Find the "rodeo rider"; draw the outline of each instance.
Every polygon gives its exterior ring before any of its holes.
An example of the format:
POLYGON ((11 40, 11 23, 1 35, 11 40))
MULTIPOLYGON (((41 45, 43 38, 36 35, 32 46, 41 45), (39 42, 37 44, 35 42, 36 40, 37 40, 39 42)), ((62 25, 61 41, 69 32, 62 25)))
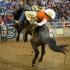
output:
MULTIPOLYGON (((54 19, 56 14, 54 10, 52 9, 47 9, 45 10, 41 10, 37 12, 31 11, 27 11, 25 12, 26 18, 31 24, 32 19, 38 21, 33 23, 37 25, 37 26, 41 26, 45 24, 47 25, 47 23, 51 21, 53 19, 54 19)), ((50 33, 50 37, 53 37, 53 33, 50 33)))

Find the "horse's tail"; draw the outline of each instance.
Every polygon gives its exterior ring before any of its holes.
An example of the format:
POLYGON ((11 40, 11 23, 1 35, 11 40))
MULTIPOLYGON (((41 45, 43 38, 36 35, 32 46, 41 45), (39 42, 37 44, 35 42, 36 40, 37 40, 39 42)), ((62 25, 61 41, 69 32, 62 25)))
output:
POLYGON ((65 51, 67 51, 67 48, 65 48, 69 45, 56 45, 56 43, 55 39, 51 38, 50 37, 48 44, 50 49, 56 52, 59 52, 65 54, 65 51))

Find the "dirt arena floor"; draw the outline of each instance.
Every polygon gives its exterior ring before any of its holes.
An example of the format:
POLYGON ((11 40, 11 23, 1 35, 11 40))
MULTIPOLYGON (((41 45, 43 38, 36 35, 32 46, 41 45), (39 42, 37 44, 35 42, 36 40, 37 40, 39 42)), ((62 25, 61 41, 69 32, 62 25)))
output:
MULTIPOLYGON (((53 51, 49 49, 48 45, 46 45, 46 53, 42 62, 40 64, 37 60, 36 65, 37 66, 33 67, 31 66, 32 60, 34 56, 33 50, 31 46, 30 42, 23 43, 25 42, 21 41, 17 43, 15 40, 13 40, 9 41, 11 40, 7 41, 9 42, 0 42, 0 70, 70 70, 70 54, 68 53, 67 53, 65 65, 64 64, 64 60, 65 56, 63 54, 54 52, 53 51)), ((70 45, 70 38, 69 37, 67 38, 57 38, 56 40, 58 45, 59 44, 66 44, 70 45)), ((39 46, 39 50, 42 50, 40 48, 39 46)), ((70 46, 69 47, 70 49, 70 46)))

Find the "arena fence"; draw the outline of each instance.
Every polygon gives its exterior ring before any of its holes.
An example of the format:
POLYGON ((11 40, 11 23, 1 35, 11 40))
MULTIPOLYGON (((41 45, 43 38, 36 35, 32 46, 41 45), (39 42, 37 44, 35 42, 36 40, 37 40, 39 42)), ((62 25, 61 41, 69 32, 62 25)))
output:
MULTIPOLYGON (((50 25, 48 22, 48 25, 50 33, 53 33, 55 37, 70 37, 70 22, 52 22, 50 25)), ((13 26, 15 24, 13 23, 6 23, 6 25, 8 29, 7 37, 8 39, 12 39, 16 38, 16 31, 13 26)), ((21 34, 21 39, 22 37, 22 32, 21 34)))
POLYGON ((70 22, 52 22, 49 26, 48 24, 50 32, 54 34, 55 37, 69 37, 70 35, 70 22))

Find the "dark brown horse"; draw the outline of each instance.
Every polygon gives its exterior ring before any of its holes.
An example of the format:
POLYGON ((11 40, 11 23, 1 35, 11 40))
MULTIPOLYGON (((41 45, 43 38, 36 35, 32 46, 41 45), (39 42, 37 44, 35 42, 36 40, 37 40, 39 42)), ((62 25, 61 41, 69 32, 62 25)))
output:
POLYGON ((20 35, 23 29, 24 32, 23 35, 23 41, 26 42, 27 40, 28 34, 31 35, 32 35, 32 29, 33 31, 32 26, 26 19, 24 23, 15 23, 15 28, 17 32, 17 36, 16 39, 17 43, 19 41, 20 35))
POLYGON ((18 9, 14 14, 14 20, 19 20, 21 22, 17 23, 15 22, 14 26, 17 32, 16 42, 17 41, 18 43, 20 36, 20 35, 22 31, 23 30, 24 30, 23 39, 25 41, 27 41, 27 37, 29 33, 31 36, 32 31, 31 33, 32 29, 32 27, 29 22, 26 18, 25 13, 23 13, 27 10, 23 9, 18 9))
POLYGON ((17 31, 17 34, 16 41, 19 41, 20 34, 22 31, 23 29, 24 31, 23 40, 26 41, 27 41, 27 37, 29 33, 31 35, 32 28, 30 24, 27 20, 25 15, 25 11, 31 11, 32 10, 32 6, 30 2, 30 0, 28 1, 27 2, 25 5, 19 5, 21 4, 18 5, 19 9, 16 10, 14 14, 14 18, 15 20, 19 20, 20 21, 19 24, 16 24, 15 22, 15 27, 17 31))
POLYGON ((68 46, 66 45, 56 45, 56 43, 55 38, 51 37, 50 36, 48 28, 46 25, 42 25, 44 26, 37 26, 34 31, 32 36, 31 43, 33 49, 35 53, 35 54, 34 58, 32 62, 32 66, 34 66, 38 57, 39 53, 38 47, 41 46, 42 50, 41 51, 41 56, 39 60, 39 62, 43 60, 43 57, 45 53, 45 45, 48 44, 50 49, 56 52, 59 52, 65 54, 65 51, 68 49, 64 48, 68 46))
POLYGON ((23 36, 24 41, 27 41, 27 36, 28 34, 32 35, 31 42, 32 47, 35 53, 35 54, 34 58, 32 62, 32 66, 34 66, 38 57, 39 53, 38 47, 41 46, 42 50, 41 51, 41 56, 39 60, 39 62, 43 60, 43 57, 45 53, 45 45, 48 44, 50 49, 56 52, 59 52, 65 54, 65 52, 67 49, 65 48, 69 45, 56 45, 56 43, 55 38, 51 37, 50 38, 50 34, 47 26, 45 25, 41 26, 37 26, 33 31, 33 26, 28 22, 26 18, 25 17, 25 21, 22 23, 16 25, 17 32, 17 36, 16 40, 19 41, 20 32, 24 29, 25 30, 24 33, 24 38, 23 36))

